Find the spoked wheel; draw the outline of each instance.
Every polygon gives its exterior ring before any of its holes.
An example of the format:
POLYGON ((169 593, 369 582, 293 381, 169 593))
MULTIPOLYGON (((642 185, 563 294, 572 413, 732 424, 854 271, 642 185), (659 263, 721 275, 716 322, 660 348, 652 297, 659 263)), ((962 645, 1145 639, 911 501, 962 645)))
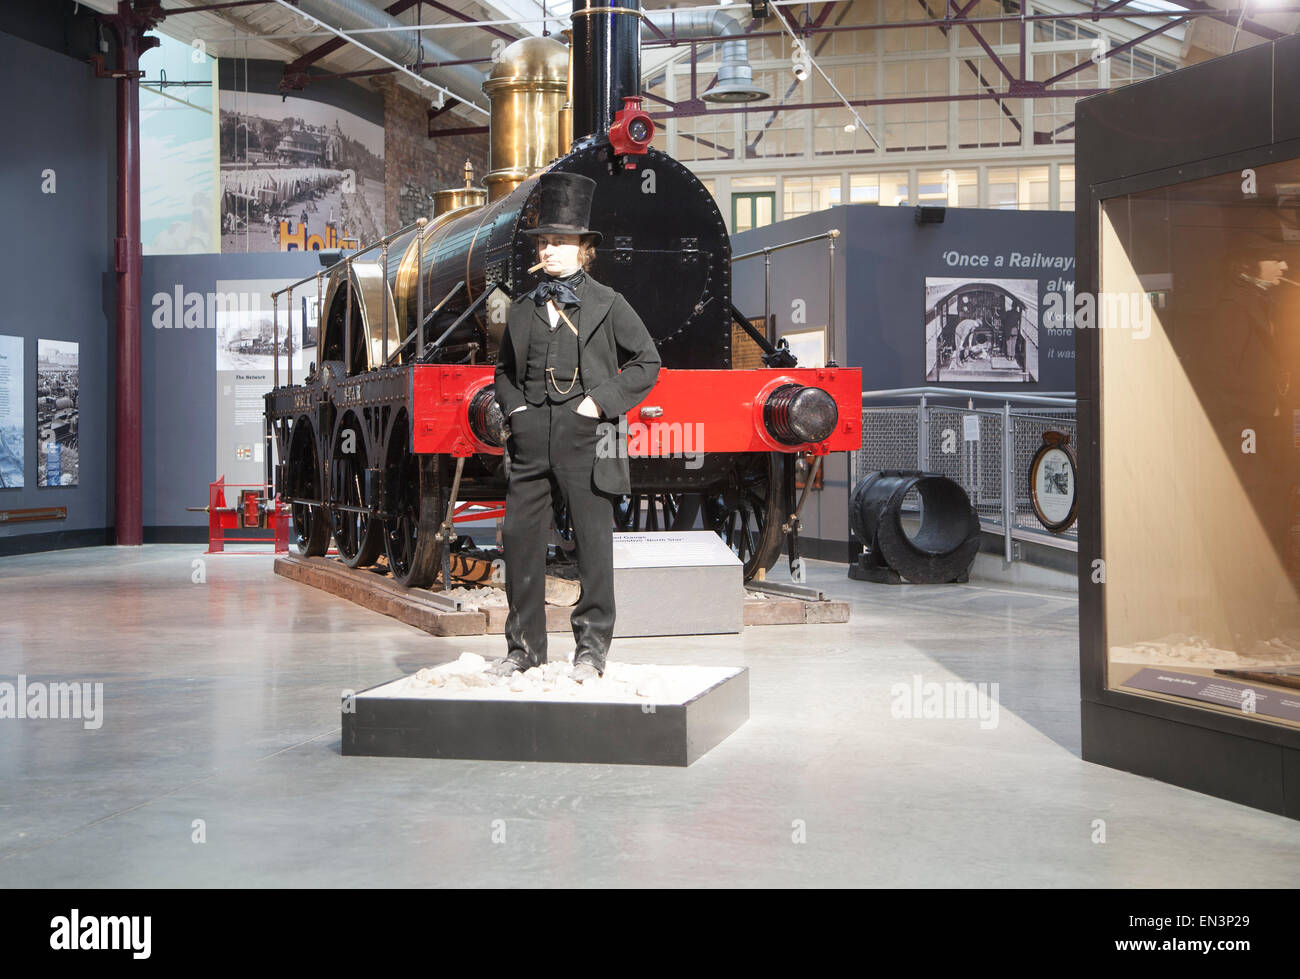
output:
POLYGON ((394 579, 404 587, 427 587, 437 574, 440 555, 436 534, 446 502, 440 480, 441 468, 438 456, 412 453, 408 417, 404 411, 397 415, 390 430, 384 454, 385 506, 387 517, 384 522, 384 545, 389 567, 394 579))
POLYGON ((374 563, 383 548, 382 522, 357 510, 369 507, 375 496, 371 484, 373 447, 366 429, 354 411, 348 411, 340 420, 333 439, 330 459, 331 513, 331 527, 340 556, 350 568, 363 567, 374 563))
POLYGON ((691 529, 700 510, 702 498, 699 494, 663 492, 659 493, 636 493, 621 498, 615 505, 615 518, 619 531, 675 531, 691 529))
POLYGON ((782 542, 783 456, 777 452, 762 455, 742 457, 726 486, 721 491, 706 495, 704 502, 704 520, 707 527, 717 532, 743 563, 745 581, 751 580, 760 571, 766 572, 775 564, 780 555, 782 542))
MULTIPOLYGON (((301 499, 319 502, 323 500, 322 483, 314 426, 304 415, 294 423, 289 457, 287 495, 291 500, 301 499)), ((291 502, 291 516, 295 549, 304 556, 317 556, 326 554, 331 529, 326 512, 323 507, 291 502)))

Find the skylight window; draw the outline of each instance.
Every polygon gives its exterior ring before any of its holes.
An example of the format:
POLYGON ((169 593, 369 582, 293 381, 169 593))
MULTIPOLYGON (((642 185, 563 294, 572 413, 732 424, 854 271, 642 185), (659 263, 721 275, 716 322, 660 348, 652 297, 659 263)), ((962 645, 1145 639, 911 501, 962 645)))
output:
MULTIPOLYGON (((532 35, 539 36, 543 33, 543 4, 537 0, 483 0, 482 5, 490 10, 498 12, 501 19, 511 18, 517 22, 520 30, 532 35)), ((567 0, 552 2, 548 1, 545 5, 545 17, 563 18, 563 22, 553 20, 548 26, 549 31, 554 34, 568 27, 567 19, 572 9, 572 3, 567 0)))

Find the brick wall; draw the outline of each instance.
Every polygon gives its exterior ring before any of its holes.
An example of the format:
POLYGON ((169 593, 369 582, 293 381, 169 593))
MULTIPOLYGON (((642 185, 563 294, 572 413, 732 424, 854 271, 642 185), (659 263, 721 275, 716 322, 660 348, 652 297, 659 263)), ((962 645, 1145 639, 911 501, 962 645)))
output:
MULTIPOLYGON (((475 186, 480 186, 488 171, 489 139, 487 133, 429 139, 427 113, 429 101, 388 78, 381 77, 374 80, 374 85, 385 97, 385 222, 390 233, 422 216, 432 216, 432 203, 429 197, 434 191, 463 186, 463 167, 467 157, 475 169, 475 186)), ((434 125, 450 128, 481 124, 447 112, 434 125)), ((486 119, 476 113, 476 119, 486 119)))
MULTIPOLYGON (((763 349, 741 327, 733 323, 731 327, 731 368, 736 369, 758 369, 764 366, 762 359, 763 349)), ((750 320, 752 326, 759 331, 763 332, 763 320, 761 316, 750 320)))

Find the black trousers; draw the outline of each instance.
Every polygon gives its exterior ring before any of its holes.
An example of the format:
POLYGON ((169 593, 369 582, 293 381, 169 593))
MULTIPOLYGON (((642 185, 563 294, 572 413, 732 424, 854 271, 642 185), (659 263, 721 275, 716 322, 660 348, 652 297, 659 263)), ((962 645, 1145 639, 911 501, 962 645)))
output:
POLYGON ((511 463, 503 531, 509 611, 505 628, 509 657, 526 667, 547 663, 547 640, 545 614, 545 564, 553 494, 559 493, 567 504, 576 540, 581 593, 570 618, 576 643, 574 663, 587 659, 603 674, 615 620, 612 549, 613 501, 595 488, 592 479, 600 420, 575 414, 579 398, 565 404, 528 407, 509 416, 511 432, 507 445, 511 463))

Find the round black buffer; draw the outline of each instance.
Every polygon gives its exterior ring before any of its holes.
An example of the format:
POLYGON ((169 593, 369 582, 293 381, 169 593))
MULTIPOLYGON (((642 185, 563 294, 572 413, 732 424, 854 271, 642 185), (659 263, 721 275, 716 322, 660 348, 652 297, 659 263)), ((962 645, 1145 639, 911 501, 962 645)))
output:
POLYGON ((856 564, 850 565, 849 576, 856 579, 898 584, 901 579, 917 584, 964 582, 980 546, 980 520, 963 487, 942 475, 909 471, 875 471, 856 483, 850 502, 850 523, 852 532, 864 549, 856 564), (920 495, 922 505, 921 526, 915 537, 909 538, 902 525, 902 502, 913 489, 920 495))
POLYGON ((494 386, 486 385, 471 398, 468 410, 468 419, 470 427, 476 437, 486 444, 498 447, 504 446, 506 439, 505 417, 495 397, 494 386))
POLYGON ((838 420, 838 410, 834 397, 821 388, 790 383, 777 388, 767 399, 763 407, 764 425, 773 438, 785 445, 795 446, 824 441, 833 433, 838 420))

